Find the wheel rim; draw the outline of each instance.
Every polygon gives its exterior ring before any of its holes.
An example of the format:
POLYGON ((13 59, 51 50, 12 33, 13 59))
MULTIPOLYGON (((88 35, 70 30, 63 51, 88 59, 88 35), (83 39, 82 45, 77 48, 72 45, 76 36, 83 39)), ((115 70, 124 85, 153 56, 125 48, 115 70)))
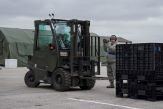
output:
POLYGON ((34 82, 35 80, 34 76, 30 75, 32 76, 29 76, 29 82, 34 82))
POLYGON ((55 80, 56 80, 57 85, 58 84, 62 84, 62 76, 61 75, 57 75, 55 80))

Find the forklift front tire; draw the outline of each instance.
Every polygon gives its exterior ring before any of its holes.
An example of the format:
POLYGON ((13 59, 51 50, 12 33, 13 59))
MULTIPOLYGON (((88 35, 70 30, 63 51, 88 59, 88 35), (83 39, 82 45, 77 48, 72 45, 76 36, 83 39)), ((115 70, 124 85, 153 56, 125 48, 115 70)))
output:
POLYGON ((32 88, 39 86, 40 82, 39 84, 39 81, 36 81, 35 76, 33 72, 33 70, 32 72, 31 70, 27 72, 24 78, 24 79, 26 86, 30 87, 34 87, 32 88))
POLYGON ((55 90, 57 91, 61 91, 61 92, 69 90, 71 86, 71 76, 69 72, 61 68, 59 68, 53 73, 52 80, 53 83, 52 83, 55 90))

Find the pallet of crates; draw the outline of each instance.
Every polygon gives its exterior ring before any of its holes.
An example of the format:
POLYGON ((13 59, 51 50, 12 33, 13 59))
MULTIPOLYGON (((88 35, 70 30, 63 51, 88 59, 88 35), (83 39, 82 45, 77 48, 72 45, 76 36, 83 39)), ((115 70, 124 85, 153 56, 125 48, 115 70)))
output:
POLYGON ((117 65, 116 86, 116 95, 120 97, 123 97, 126 93, 127 95, 127 97, 134 98, 142 98, 150 100, 158 100, 156 99, 163 96, 163 71, 163 67, 160 65, 163 65, 163 44, 153 43, 144 43, 146 44, 120 45, 116 48, 118 48, 116 56, 117 58, 117 65), (123 51, 127 49, 125 48, 131 48, 127 50, 129 51, 123 51), (129 58, 128 59, 128 60, 125 59, 129 58))

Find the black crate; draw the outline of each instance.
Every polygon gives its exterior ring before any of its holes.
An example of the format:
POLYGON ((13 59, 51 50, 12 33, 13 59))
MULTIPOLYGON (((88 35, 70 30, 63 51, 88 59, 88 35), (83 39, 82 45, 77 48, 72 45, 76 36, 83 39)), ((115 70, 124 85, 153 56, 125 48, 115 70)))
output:
POLYGON ((153 83, 148 84, 144 85, 146 84, 139 84, 133 81, 132 81, 127 84, 117 83, 116 86, 117 84, 116 89, 116 96, 119 97, 126 97, 136 99, 144 99, 154 101, 160 99, 162 100, 163 98, 163 85, 161 86, 157 85, 153 83))
POLYGON ((141 98, 151 100, 156 100, 163 97, 163 71, 159 71, 137 70, 120 70, 116 69, 116 96, 119 97, 126 97, 138 99, 141 98))
POLYGON ((125 44, 117 45, 116 48, 116 59, 117 69, 122 70, 151 70, 156 70, 156 66, 163 64, 163 44, 159 43, 144 43, 142 44, 125 44))
POLYGON ((136 90, 134 96, 136 98, 142 98, 150 100, 156 100, 160 98, 163 98, 163 85, 159 85, 161 86, 154 84, 156 83, 147 83, 149 84, 144 85, 146 84, 135 84, 136 90))

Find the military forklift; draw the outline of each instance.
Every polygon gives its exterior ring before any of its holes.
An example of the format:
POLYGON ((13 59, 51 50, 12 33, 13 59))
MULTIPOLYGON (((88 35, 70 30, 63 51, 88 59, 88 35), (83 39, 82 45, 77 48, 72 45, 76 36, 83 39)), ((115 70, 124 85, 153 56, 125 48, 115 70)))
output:
POLYGON ((52 19, 41 20, 37 20, 34 22, 35 26, 35 33, 34 40, 33 55, 28 57, 28 67, 29 71, 26 74, 24 78, 25 84, 29 87, 37 87, 40 83, 44 83, 49 84, 57 91, 66 91, 73 87, 79 87, 83 90, 89 90, 93 88, 96 80, 95 77, 96 74, 100 74, 100 57, 99 59, 100 53, 100 42, 99 37, 90 37, 89 26, 90 28, 90 21, 84 21, 75 19, 71 20, 56 19, 52 18, 52 19))

